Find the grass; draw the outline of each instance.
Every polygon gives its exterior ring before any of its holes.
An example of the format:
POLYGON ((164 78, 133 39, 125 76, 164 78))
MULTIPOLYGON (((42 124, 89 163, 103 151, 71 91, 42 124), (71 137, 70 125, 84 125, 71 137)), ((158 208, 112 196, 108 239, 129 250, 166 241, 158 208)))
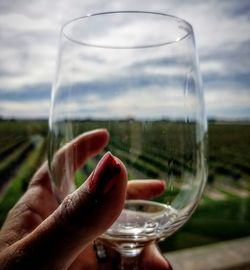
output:
POLYGON ((164 241, 160 243, 161 248, 165 251, 175 250, 183 248, 194 247, 226 240, 238 238, 250 235, 250 199, 229 198, 231 199, 224 201, 211 201, 200 205, 192 217, 183 227, 180 231, 164 241))
MULTIPOLYGON (((223 189, 224 185, 231 186, 240 190, 250 191, 250 124, 218 124, 214 123, 209 125, 209 153, 208 157, 210 186, 212 190, 226 195, 224 200, 216 200, 206 194, 197 210, 189 221, 175 234, 160 244, 164 251, 173 250, 212 243, 250 235, 250 197, 242 198, 223 189)), ((162 127, 160 122, 147 128, 136 122, 130 125, 126 122, 121 122, 117 131, 112 123, 86 121, 85 123, 77 122, 79 132, 103 126, 108 128, 111 134, 111 143, 108 148, 123 160, 131 170, 129 177, 134 178, 137 172, 146 177, 158 177, 164 169, 167 174, 179 175, 184 170, 192 171, 192 164, 188 164, 189 157, 187 152, 184 156, 180 156, 181 149, 171 149, 167 144, 181 139, 180 134, 183 128, 180 124, 169 125, 166 129, 164 134, 160 132, 162 127), (136 132, 142 128, 145 136, 141 138, 136 132), (136 143, 131 148, 131 140, 136 143), (154 147, 147 147, 152 143, 154 147), (173 156, 175 150, 177 154, 173 156)), ((1 136, 0 145, 0 177, 8 173, 19 163, 20 167, 13 175, 5 192, 0 198, 0 222, 2 223, 9 210, 26 189, 30 179, 43 158, 46 151, 47 123, 39 121, 0 121, 0 132, 1 136), (34 138, 38 135, 45 139, 30 142, 30 137, 34 138), (26 149, 26 156, 22 153, 26 149)), ((100 156, 87 162, 85 167, 75 174, 76 187, 80 185, 94 169, 100 156)), ((174 196, 178 189, 174 187, 168 199, 174 196)), ((184 145, 180 143, 180 148, 184 145)))
POLYGON ((4 175, 13 169, 14 166, 20 162, 27 153, 31 150, 33 146, 31 142, 32 141, 28 141, 26 142, 25 142, 18 147, 4 159, 0 162, 0 175, 4 175))
POLYGON ((24 138, 20 138, 18 139, 17 139, 10 141, 7 143, 6 142, 1 146, 0 153, 0 158, 3 159, 1 158, 6 158, 6 156, 7 156, 23 143, 24 143, 26 139, 24 138))
POLYGON ((21 196, 25 191, 32 176, 38 167, 42 160, 41 160, 44 155, 45 149, 45 141, 43 138, 36 146, 23 162, 17 173, 10 181, 9 185, 4 193, 1 197, 0 202, 0 224, 2 224, 7 214, 21 196))

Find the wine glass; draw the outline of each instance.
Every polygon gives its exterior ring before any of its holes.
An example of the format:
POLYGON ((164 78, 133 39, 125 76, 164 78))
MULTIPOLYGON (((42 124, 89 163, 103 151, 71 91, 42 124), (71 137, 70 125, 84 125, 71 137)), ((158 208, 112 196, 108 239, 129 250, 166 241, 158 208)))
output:
POLYGON ((110 151, 123 161, 127 169, 129 179, 160 179, 165 181, 165 192, 157 198, 150 200, 127 200, 120 216, 115 222, 98 240, 119 251, 122 258, 121 269, 136 269, 136 259, 146 244, 166 238, 180 228, 189 218, 196 208, 203 192, 206 180, 206 141, 207 127, 200 71, 192 26, 182 19, 162 13, 135 11, 121 11, 93 14, 78 18, 66 23, 61 30, 59 53, 53 90, 49 125, 50 129, 49 161, 56 197, 61 200, 85 179, 105 152, 110 151), (76 172, 73 178, 72 166, 75 155, 65 156, 64 165, 60 172, 52 165, 55 154, 64 145, 80 134, 96 128, 106 128, 110 134, 110 141, 103 153, 89 161, 84 168, 76 172))

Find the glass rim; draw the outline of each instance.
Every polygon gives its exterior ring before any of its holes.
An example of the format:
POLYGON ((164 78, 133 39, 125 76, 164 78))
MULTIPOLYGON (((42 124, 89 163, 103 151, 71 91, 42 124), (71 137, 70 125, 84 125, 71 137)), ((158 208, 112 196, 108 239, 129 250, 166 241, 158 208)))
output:
POLYGON ((78 17, 72 19, 64 23, 61 28, 61 33, 65 38, 73 43, 84 46, 89 47, 104 49, 142 49, 158 47, 174 44, 178 42, 182 41, 186 39, 190 36, 193 36, 194 34, 192 25, 187 21, 179 17, 165 13, 159 12, 150 11, 136 10, 124 10, 120 11, 112 11, 93 13, 88 14, 78 17), (72 24, 84 19, 86 19, 97 16, 106 15, 111 15, 113 14, 142 14, 162 16, 168 18, 168 19, 176 22, 177 23, 181 23, 186 26, 185 29, 185 34, 173 40, 164 42, 160 42, 155 44, 150 45, 130 46, 120 46, 100 45, 92 43, 84 42, 81 41, 71 37, 65 31, 66 27, 70 26, 72 24))

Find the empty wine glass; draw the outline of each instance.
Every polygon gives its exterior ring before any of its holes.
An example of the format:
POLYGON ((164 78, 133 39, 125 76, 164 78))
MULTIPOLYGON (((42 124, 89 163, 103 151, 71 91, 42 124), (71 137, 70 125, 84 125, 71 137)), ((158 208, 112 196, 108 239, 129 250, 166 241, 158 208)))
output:
POLYGON ((52 179, 56 196, 60 201, 86 178, 106 151, 110 151, 121 159, 127 167, 129 179, 160 179, 165 181, 165 192, 157 198, 150 200, 131 199, 126 201, 122 212, 116 222, 98 239, 103 243, 119 251, 122 256, 121 269, 136 269, 136 259, 146 244, 166 238, 180 228, 189 218, 194 211, 201 197, 206 181, 206 138, 207 124, 205 115, 203 95, 199 65, 192 26, 182 19, 161 13, 134 11, 123 11, 94 14, 75 19, 65 24, 61 32, 59 53, 55 79, 52 94, 51 108, 49 125, 50 129, 49 160, 52 179), (104 127, 110 132, 110 141, 104 152, 88 162, 85 167, 73 174, 74 155, 65 156, 63 166, 59 172, 53 164, 54 156, 61 147, 83 132, 104 127))

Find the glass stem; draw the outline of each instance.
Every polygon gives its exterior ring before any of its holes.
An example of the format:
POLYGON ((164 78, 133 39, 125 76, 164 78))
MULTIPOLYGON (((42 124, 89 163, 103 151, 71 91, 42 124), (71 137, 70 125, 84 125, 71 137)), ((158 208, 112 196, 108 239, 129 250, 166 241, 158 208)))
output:
POLYGON ((121 254, 120 270, 139 270, 139 254, 135 256, 127 256, 123 254, 121 254))

